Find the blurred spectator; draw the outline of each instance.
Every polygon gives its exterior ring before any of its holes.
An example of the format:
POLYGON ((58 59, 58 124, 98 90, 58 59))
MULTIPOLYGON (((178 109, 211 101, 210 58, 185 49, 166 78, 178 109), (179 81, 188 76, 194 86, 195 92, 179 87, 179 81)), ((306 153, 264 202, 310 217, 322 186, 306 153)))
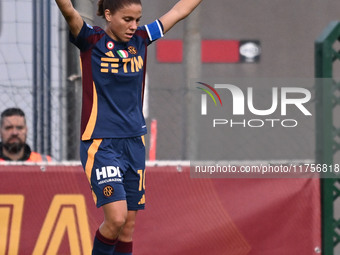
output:
POLYGON ((50 156, 40 154, 36 152, 33 152, 28 144, 26 144, 27 134, 27 128, 25 116, 24 112, 18 108, 8 108, 1 113, 0 134, 1 132, 0 153, 0 161, 16 161, 37 162, 52 161, 50 156))

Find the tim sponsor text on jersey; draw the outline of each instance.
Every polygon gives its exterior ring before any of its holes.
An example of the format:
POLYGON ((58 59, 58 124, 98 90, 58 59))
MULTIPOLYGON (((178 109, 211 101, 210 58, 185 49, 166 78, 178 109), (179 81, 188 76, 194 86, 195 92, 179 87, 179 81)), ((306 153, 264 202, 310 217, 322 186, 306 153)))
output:
MULTIPOLYGON (((139 57, 125 58, 105 57, 101 57, 101 67, 103 67, 99 70, 103 73, 118 73, 120 64, 122 64, 122 69, 124 73, 129 73, 129 72, 133 73, 141 71, 144 65, 144 62, 141 56, 137 56, 139 57)), ((108 55, 114 56, 112 52, 109 52, 112 54, 105 54, 108 55)))

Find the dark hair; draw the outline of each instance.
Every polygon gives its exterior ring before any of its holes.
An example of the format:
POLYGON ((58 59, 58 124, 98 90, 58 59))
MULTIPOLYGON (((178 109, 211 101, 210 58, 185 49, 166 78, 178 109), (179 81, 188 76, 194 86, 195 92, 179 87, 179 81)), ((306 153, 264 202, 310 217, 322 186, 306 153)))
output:
POLYGON ((102 16, 105 20, 105 10, 108 9, 109 9, 112 14, 113 14, 117 11, 125 6, 133 4, 137 4, 142 5, 141 2, 141 0, 98 0, 97 6, 98 6, 97 14, 98 16, 102 16))
POLYGON ((1 127, 3 123, 3 118, 7 117, 16 116, 20 116, 25 118, 25 113, 19 108, 9 108, 5 110, 1 113, 1 127))

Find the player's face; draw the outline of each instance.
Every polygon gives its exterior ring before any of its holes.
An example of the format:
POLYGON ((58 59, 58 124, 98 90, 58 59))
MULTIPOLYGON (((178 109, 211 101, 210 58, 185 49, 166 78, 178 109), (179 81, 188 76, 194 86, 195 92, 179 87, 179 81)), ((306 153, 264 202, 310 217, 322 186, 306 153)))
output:
POLYGON ((106 30, 107 34, 115 40, 119 42, 127 42, 131 39, 138 27, 142 14, 142 6, 138 4, 131 4, 120 9, 113 14, 110 13, 109 10, 106 10, 105 13, 106 20, 108 21, 106 30))
POLYGON ((1 128, 1 140, 5 149, 12 153, 16 153, 20 151, 23 147, 25 145, 27 133, 27 128, 25 120, 25 118, 21 116, 11 116, 7 117, 4 117, 3 120, 1 128))

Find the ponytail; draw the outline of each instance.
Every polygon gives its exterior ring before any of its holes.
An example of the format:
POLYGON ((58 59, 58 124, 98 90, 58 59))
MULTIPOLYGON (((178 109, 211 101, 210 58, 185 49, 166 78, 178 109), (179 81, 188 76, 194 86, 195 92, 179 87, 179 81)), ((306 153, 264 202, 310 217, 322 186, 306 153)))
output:
POLYGON ((104 7, 103 3, 104 5, 104 0, 98 0, 97 7, 98 5, 97 16, 101 16, 104 17, 104 7))

